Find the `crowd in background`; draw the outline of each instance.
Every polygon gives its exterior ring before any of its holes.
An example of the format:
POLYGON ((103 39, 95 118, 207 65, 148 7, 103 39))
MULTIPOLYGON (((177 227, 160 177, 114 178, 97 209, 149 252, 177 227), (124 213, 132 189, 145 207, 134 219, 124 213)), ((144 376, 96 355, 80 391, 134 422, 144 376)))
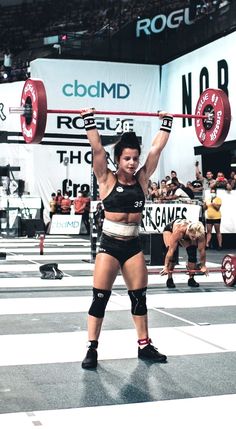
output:
MULTIPOLYGON (((177 176, 177 172, 173 170, 159 182, 149 180, 149 185, 147 198, 147 202, 160 203, 176 202, 201 204, 202 210, 201 220, 204 222, 209 206, 212 206, 212 201, 216 198, 214 205, 216 210, 213 214, 217 219, 216 225, 219 221, 221 201, 217 195, 217 190, 220 189, 229 192, 236 189, 236 171, 231 171, 230 177, 226 178, 223 172, 219 171, 215 176, 211 171, 207 171, 205 178, 200 171, 198 162, 195 163, 195 179, 184 184, 177 176), (210 191, 210 196, 205 194, 206 189, 210 191)), ((71 214, 82 215, 82 219, 88 235, 90 232, 90 224, 89 215, 91 203, 91 198, 87 192, 79 191, 75 199, 71 199, 68 192, 62 193, 60 189, 53 193, 49 202, 50 212, 50 220, 56 214, 69 215, 71 214)), ((104 216, 104 211, 101 202, 98 202, 94 216, 96 225, 99 232, 101 232, 102 224, 104 216)), ((208 227, 208 236, 207 247, 209 247, 211 236, 212 226, 216 227, 214 222, 209 222, 213 225, 208 227)), ((222 239, 219 230, 218 235, 219 246, 221 249, 222 243, 222 239)))
POLYGON ((223 172, 219 171, 215 176, 211 171, 207 171, 204 178, 199 169, 198 163, 196 163, 195 168, 196 169, 195 173, 196 177, 194 181, 188 181, 185 185, 177 176, 176 171, 172 170, 170 174, 166 176, 159 182, 150 181, 148 195, 148 200, 159 203, 174 200, 181 200, 185 202, 194 200, 203 201, 205 197, 204 191, 207 189, 217 191, 217 189, 222 189, 227 191, 236 190, 236 171, 232 171, 229 178, 226 178, 223 172))
POLYGON ((195 168, 195 180, 189 181, 185 184, 178 179, 176 171, 172 170, 170 174, 160 181, 160 183, 150 181, 149 187, 148 200, 157 203, 167 203, 175 200, 182 203, 198 204, 201 205, 200 219, 206 227, 206 249, 213 247, 212 237, 212 233, 214 230, 216 236, 217 250, 221 250, 222 248, 221 218, 222 216, 221 212, 222 200, 217 194, 217 190, 224 190, 229 193, 233 190, 236 190, 236 170, 231 171, 230 175, 227 179, 223 172, 219 170, 215 175, 209 169, 204 177, 199 169, 199 165, 196 161, 195 168))
POLYGON ((86 229, 87 234, 90 234, 90 219, 89 221, 90 203, 91 199, 87 192, 79 191, 75 199, 70 199, 69 192, 65 191, 63 194, 59 188, 56 192, 51 193, 51 198, 49 202, 49 216, 52 220, 53 215, 57 214, 62 215, 69 215, 73 213, 75 215, 82 215, 82 221, 86 229))
POLYGON ((29 77, 29 62, 40 57, 51 57, 53 50, 53 46, 44 46, 44 39, 56 35, 60 38, 60 43, 69 43, 69 39, 75 37, 85 38, 98 37, 110 37, 135 20, 142 18, 152 17, 160 13, 168 15, 171 11, 190 6, 194 8, 192 12, 193 18, 197 20, 203 16, 211 14, 225 5, 229 4, 231 0, 199 0, 194 2, 190 1, 176 0, 169 2, 162 0, 150 0, 146 2, 139 0, 121 0, 117 1, 111 0, 71 0, 67 3, 63 0, 50 0, 46 1, 34 0, 36 1, 8 6, 0 6, 0 12, 1 16, 0 25, 0 83, 25 80, 29 77), (64 34, 69 36, 63 39, 64 34))

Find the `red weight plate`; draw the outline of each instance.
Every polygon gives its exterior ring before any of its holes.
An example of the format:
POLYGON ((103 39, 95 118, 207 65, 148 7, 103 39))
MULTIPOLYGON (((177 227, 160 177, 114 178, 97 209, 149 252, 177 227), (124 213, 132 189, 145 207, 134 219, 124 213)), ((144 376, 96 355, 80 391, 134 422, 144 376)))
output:
POLYGON ((230 127, 231 117, 231 110, 229 101, 227 96, 223 90, 219 89, 213 89, 209 88, 201 94, 198 100, 195 112, 196 115, 206 115, 212 111, 213 116, 212 123, 204 119, 195 119, 195 128, 197 136, 199 140, 202 145, 209 148, 218 147, 222 145, 225 140, 228 133, 230 127))
POLYGON ((25 83, 23 88, 21 100, 21 106, 25 108, 29 113, 25 115, 21 115, 21 124, 22 134, 26 143, 33 143, 37 144, 41 142, 43 138, 46 126, 47 116, 47 100, 45 88, 43 83, 41 80, 33 79, 28 79, 25 83))
POLYGON ((222 261, 222 274, 223 280, 227 287, 228 286, 234 286, 236 283, 236 255, 230 254, 229 254, 225 256, 222 261))

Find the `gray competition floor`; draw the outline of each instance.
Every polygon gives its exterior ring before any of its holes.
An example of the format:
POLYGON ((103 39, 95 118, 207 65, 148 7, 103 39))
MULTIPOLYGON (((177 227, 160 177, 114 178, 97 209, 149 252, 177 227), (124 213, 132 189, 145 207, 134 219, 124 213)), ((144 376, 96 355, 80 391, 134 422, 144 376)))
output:
MULTIPOLYGON (((130 313, 130 304, 122 277, 118 276, 115 282, 112 295, 108 305, 99 347, 99 364, 97 370, 87 371, 81 369, 81 361, 85 354, 87 337, 86 326, 87 313, 91 300, 93 264, 91 260, 90 243, 86 237, 46 236, 44 255, 39 254, 39 240, 35 238, 0 239, 0 252, 6 251, 8 257, 0 262, 0 429, 31 429, 37 426, 43 429, 65 428, 69 429, 90 428, 102 429, 127 427, 131 425, 136 429, 147 427, 187 429, 235 428, 236 380, 236 287, 225 287, 220 272, 212 273, 207 277, 198 277, 201 287, 193 290, 187 286, 187 275, 181 274, 175 275, 176 290, 168 290, 165 285, 166 278, 150 273, 148 299, 150 334, 154 344, 164 353, 168 355, 168 362, 164 364, 153 364, 138 360, 136 337, 130 313), (39 266, 48 262, 57 262, 64 275, 63 280, 44 280, 40 278, 39 266)), ((211 250, 207 254, 209 267, 220 268, 223 255, 234 251, 219 252, 211 250)), ((185 256, 180 250, 180 266, 185 267, 185 256)))

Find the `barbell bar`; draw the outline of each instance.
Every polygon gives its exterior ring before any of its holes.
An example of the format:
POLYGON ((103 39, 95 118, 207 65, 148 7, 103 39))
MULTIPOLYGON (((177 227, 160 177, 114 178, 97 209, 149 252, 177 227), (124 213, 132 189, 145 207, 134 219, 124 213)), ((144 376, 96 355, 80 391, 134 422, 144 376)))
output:
MULTIPOLYGON (((221 268, 208 268, 208 272, 211 273, 222 273, 223 282, 228 286, 234 286, 236 283, 236 255, 230 254, 229 254, 225 256, 224 257, 221 264, 221 268)), ((199 274, 203 275, 206 273, 204 273, 199 269, 194 270, 184 269, 175 269, 169 272, 172 274, 190 274, 195 275, 193 274, 199 275, 199 274)), ((148 269, 148 273, 151 274, 160 274, 162 270, 163 269, 149 268, 148 269)))
MULTIPOLYGON (((217 147, 223 144, 229 131, 231 119, 231 110, 229 101, 227 95, 220 89, 207 88, 199 97, 195 111, 195 114, 183 114, 175 113, 170 115, 177 118, 191 118, 195 119, 195 129, 197 137, 202 145, 209 148, 213 147, 217 147)), ((80 114, 83 110, 57 109, 47 109, 47 99, 45 87, 41 79, 31 79, 26 80, 23 89, 21 99, 21 105, 17 107, 9 107, 9 113, 17 113, 21 115, 21 128, 23 137, 26 143, 41 143, 44 136, 47 119, 47 114, 80 114)), ((107 111, 94 109, 94 113, 103 115, 132 116, 155 117, 159 116, 159 112, 107 111)))
MULTIPOLYGON (((94 108, 92 108, 93 112, 96 114, 108 115, 123 116, 134 116, 153 117, 157 117, 161 114, 158 112, 150 112, 118 111, 110 111, 98 110, 94 108)), ((84 112, 84 110, 75 109, 70 110, 66 109, 47 109, 47 114, 80 114, 84 112)), ((177 114, 172 114, 173 117, 180 118, 195 118, 206 119, 211 120, 211 114, 207 115, 182 114, 179 114, 175 113, 177 114)), ((9 110, 10 113, 17 113, 26 116, 31 114, 31 111, 21 106, 22 107, 10 107, 9 110)))
MULTIPOLYGON (((108 111, 98 110, 94 108, 92 108, 93 112, 97 114, 107 115, 126 116, 134 116, 153 117, 157 117, 159 116, 159 112, 141 112, 127 111, 129 112, 121 111, 108 111)), ((179 114, 175 113, 177 114, 172 114, 173 117, 180 118, 192 118, 209 119, 210 115, 204 115, 184 114, 179 114)), ((70 114, 82 113, 84 111, 80 110, 56 110, 50 109, 46 111, 49 113, 57 113, 61 114, 65 113, 70 114)))
MULTIPOLYGON (((181 269, 175 269, 171 271, 168 271, 172 274, 191 274, 205 275, 205 273, 199 269, 192 269, 194 270, 187 269, 183 269, 179 268, 181 269)), ((218 268, 207 268, 208 272, 211 273, 225 272, 227 271, 226 269, 218 268)), ((154 269, 148 269, 148 272, 151 273, 160 274, 162 270, 153 268, 154 269)))

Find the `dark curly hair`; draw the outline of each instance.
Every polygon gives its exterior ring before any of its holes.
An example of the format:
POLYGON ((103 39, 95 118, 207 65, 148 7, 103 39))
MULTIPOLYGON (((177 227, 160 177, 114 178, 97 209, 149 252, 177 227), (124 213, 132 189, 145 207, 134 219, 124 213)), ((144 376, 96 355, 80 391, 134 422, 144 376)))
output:
POLYGON ((137 149, 140 156, 141 150, 141 149, 139 141, 135 133, 136 132, 127 132, 123 133, 119 141, 116 143, 114 151, 115 160, 118 162, 122 153, 125 148, 136 149, 137 149))

